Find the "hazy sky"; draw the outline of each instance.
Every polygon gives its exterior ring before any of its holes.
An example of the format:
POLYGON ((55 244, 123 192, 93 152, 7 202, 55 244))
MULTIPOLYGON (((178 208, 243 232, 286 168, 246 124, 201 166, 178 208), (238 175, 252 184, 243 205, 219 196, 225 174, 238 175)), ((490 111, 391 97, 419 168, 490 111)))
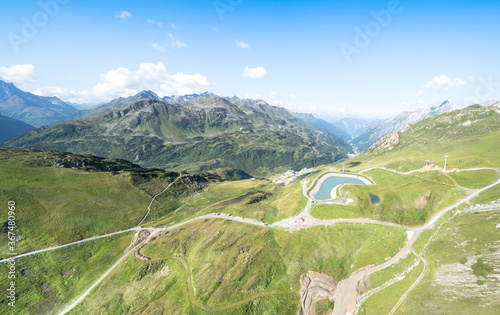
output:
POLYGON ((106 101, 119 96, 127 96, 148 88, 162 95, 183 94, 207 91, 220 95, 257 98, 297 111, 334 115, 349 114, 368 117, 381 117, 447 100, 458 105, 500 99, 499 38, 500 1, 425 1, 421 0, 381 1, 277 1, 224 0, 184 1, 179 0, 145 1, 42 0, 3 2, 0 14, 0 78, 14 83, 21 88, 42 95, 55 95, 65 100, 84 103, 106 101))

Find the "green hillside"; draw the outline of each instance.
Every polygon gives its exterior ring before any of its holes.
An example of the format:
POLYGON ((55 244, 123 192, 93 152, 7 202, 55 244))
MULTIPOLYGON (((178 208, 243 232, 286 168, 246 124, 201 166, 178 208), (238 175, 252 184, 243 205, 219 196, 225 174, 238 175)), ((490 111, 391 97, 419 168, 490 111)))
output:
MULTIPOLYGON (((74 155, 57 152, 9 149, 0 149, 0 203, 5 204, 12 200, 17 204, 16 220, 17 254, 43 248, 64 244, 81 239, 131 228, 137 225, 144 216, 153 195, 158 193, 177 178, 180 174, 156 170, 145 170, 129 162, 118 160, 108 160, 91 156, 74 155)), ((177 193, 163 200, 162 204, 154 209, 159 213, 167 212, 176 208, 182 195, 201 189, 214 180, 209 177, 191 175, 183 178, 172 189, 177 193)), ((0 231, 0 258, 7 252, 7 221, 0 231)))
MULTIPOLYGON (((420 225, 424 223, 440 210, 456 202, 466 196, 466 191, 460 187, 457 187, 451 179, 437 171, 404 175, 378 169, 363 173, 375 181, 377 185, 350 185, 342 188, 342 196, 354 199, 355 203, 349 206, 337 205, 314 205, 311 212, 313 216, 323 219, 358 217, 368 217, 383 221, 407 225, 420 225), (380 197, 380 202, 376 204, 371 203, 370 194, 380 197)), ((483 187, 492 183, 499 173, 490 170, 493 177, 489 176, 490 181, 484 183, 483 187)), ((473 175, 471 171, 469 175, 473 175)))
POLYGON ((365 169, 376 166, 381 166, 401 171, 409 171, 425 166, 425 159, 440 167, 444 167, 444 156, 448 154, 447 169, 458 168, 462 169, 478 167, 500 167, 500 109, 494 106, 484 107, 477 105, 426 119, 410 126, 408 130, 394 134, 378 142, 366 152, 348 161, 346 166, 353 170, 365 169))
MULTIPOLYGON (((85 290, 122 255, 124 251, 133 239, 133 233, 129 232, 93 241, 76 246, 72 246, 45 253, 16 259, 17 276, 16 285, 17 298, 15 311, 7 305, 8 301, 6 295, 0 296, 0 313, 5 314, 58 314, 58 310, 64 306, 68 301, 76 297, 85 290)), ((0 264, 0 271, 7 274, 9 270, 9 264, 0 264)), ((1 290, 6 292, 10 284, 4 280, 0 285, 1 290)))
POLYGON ((295 314, 299 306, 300 275, 311 270, 330 274, 338 281, 360 267, 368 264, 383 262, 386 256, 396 253, 406 237, 403 229, 368 225, 344 225, 312 228, 291 234, 284 230, 274 230, 220 220, 206 220, 191 223, 181 228, 173 229, 143 249, 141 253, 151 258, 149 262, 140 261, 131 256, 78 307, 71 314, 98 312, 103 307, 113 314, 127 313, 152 314, 166 312, 173 314, 207 314, 202 309, 203 305, 219 311, 214 314, 295 314), (192 293, 185 283, 188 275, 195 289, 192 293))
POLYGON ((63 151, 126 159, 145 167, 158 167, 168 169, 195 171, 228 167, 240 169, 250 174, 260 176, 278 173, 289 168, 301 168, 330 163, 346 157, 346 153, 350 152, 349 146, 342 141, 301 122, 290 115, 286 110, 269 105, 262 101, 240 100, 229 100, 218 97, 200 97, 184 103, 170 104, 151 99, 145 99, 115 108, 110 111, 89 117, 72 120, 33 131, 5 142, 4 146, 63 151))

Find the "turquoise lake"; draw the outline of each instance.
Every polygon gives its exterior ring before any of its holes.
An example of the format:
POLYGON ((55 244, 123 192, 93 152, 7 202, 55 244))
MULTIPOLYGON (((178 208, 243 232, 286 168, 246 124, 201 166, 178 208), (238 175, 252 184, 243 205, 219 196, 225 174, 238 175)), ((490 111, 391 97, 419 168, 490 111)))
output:
POLYGON ((329 177, 322 183, 320 188, 319 190, 314 196, 315 199, 320 201, 329 200, 331 199, 331 192, 333 188, 337 186, 345 183, 356 184, 360 184, 364 185, 366 184, 362 181, 358 179, 353 178, 335 177, 329 177))

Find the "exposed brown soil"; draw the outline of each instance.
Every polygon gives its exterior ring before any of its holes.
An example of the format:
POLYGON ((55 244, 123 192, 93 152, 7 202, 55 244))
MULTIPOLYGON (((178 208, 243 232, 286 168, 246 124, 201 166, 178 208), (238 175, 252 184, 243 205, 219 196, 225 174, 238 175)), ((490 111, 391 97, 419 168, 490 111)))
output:
POLYGON ((142 230, 141 230, 135 234, 133 242, 124 250, 125 253, 129 252, 132 249, 141 243, 149 237, 151 233, 149 230, 144 230, 146 229, 142 230))
POLYGON ((135 250, 134 256, 138 259, 144 261, 149 261, 152 259, 148 257, 141 254, 141 249, 149 243, 155 240, 161 233, 161 231, 154 231, 152 232, 148 230, 144 229, 135 234, 133 242, 129 245, 125 251, 126 252, 130 251, 131 250, 136 247, 137 247, 136 252, 135 250))

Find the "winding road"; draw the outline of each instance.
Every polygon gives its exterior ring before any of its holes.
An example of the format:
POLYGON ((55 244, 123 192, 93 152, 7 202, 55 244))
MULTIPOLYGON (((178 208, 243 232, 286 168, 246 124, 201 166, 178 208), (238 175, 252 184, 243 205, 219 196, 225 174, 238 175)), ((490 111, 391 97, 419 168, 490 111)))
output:
POLYGON ((475 190, 471 195, 444 209, 434 216, 423 226, 411 229, 407 229, 414 232, 411 238, 406 243, 406 244, 396 255, 386 262, 366 270, 359 272, 344 280, 340 283, 335 292, 335 298, 334 315, 356 314, 359 307, 357 304, 357 298, 358 294, 357 287, 358 282, 364 277, 369 275, 375 272, 386 268, 397 262, 411 252, 412 246, 422 231, 426 230, 434 226, 446 213, 463 204, 469 201, 484 191, 500 184, 500 179, 494 183, 481 189, 475 190))
MULTIPOLYGON (((432 227, 447 213, 460 205, 469 201, 480 193, 497 185, 500 184, 500 179, 494 183, 481 189, 474 190, 470 195, 456 203, 444 209, 430 219, 425 225, 413 228, 407 227, 392 223, 368 219, 344 219, 322 220, 311 217, 310 210, 314 200, 306 194, 311 187, 307 187, 308 177, 302 181, 303 187, 303 194, 308 200, 307 205, 300 214, 291 218, 285 219, 273 224, 266 224, 262 222, 251 219, 235 216, 226 215, 208 214, 191 219, 172 226, 161 228, 142 228, 139 226, 145 219, 150 212, 150 208, 156 197, 168 190, 174 183, 183 176, 179 176, 175 181, 171 183, 162 191, 153 197, 148 207, 145 215, 138 226, 125 230, 85 239, 67 244, 34 251, 9 258, 0 260, 0 263, 11 259, 15 259, 79 244, 123 233, 145 229, 158 232, 165 231, 184 225, 197 220, 210 219, 223 219, 256 226, 271 228, 278 227, 293 230, 301 229, 321 225, 333 225, 339 223, 365 223, 401 227, 413 232, 403 248, 394 256, 387 261, 381 264, 359 272, 342 281, 338 286, 334 294, 335 300, 335 304, 333 314, 343 315, 346 314, 355 314, 359 307, 357 303, 358 294, 357 287, 358 282, 365 276, 393 265, 412 251, 411 247, 417 239, 421 232, 432 227)), ((64 315, 84 300, 86 296, 122 262, 135 248, 123 256, 83 294, 60 313, 64 315)), ((383 168, 378 168, 406 175, 416 172, 415 171, 403 173, 383 168)), ((488 168, 476 168, 468 170, 491 169, 498 171, 500 169, 488 168)), ((371 170, 369 169, 359 173, 371 170)), ((313 183, 317 182, 317 178, 313 183)))

